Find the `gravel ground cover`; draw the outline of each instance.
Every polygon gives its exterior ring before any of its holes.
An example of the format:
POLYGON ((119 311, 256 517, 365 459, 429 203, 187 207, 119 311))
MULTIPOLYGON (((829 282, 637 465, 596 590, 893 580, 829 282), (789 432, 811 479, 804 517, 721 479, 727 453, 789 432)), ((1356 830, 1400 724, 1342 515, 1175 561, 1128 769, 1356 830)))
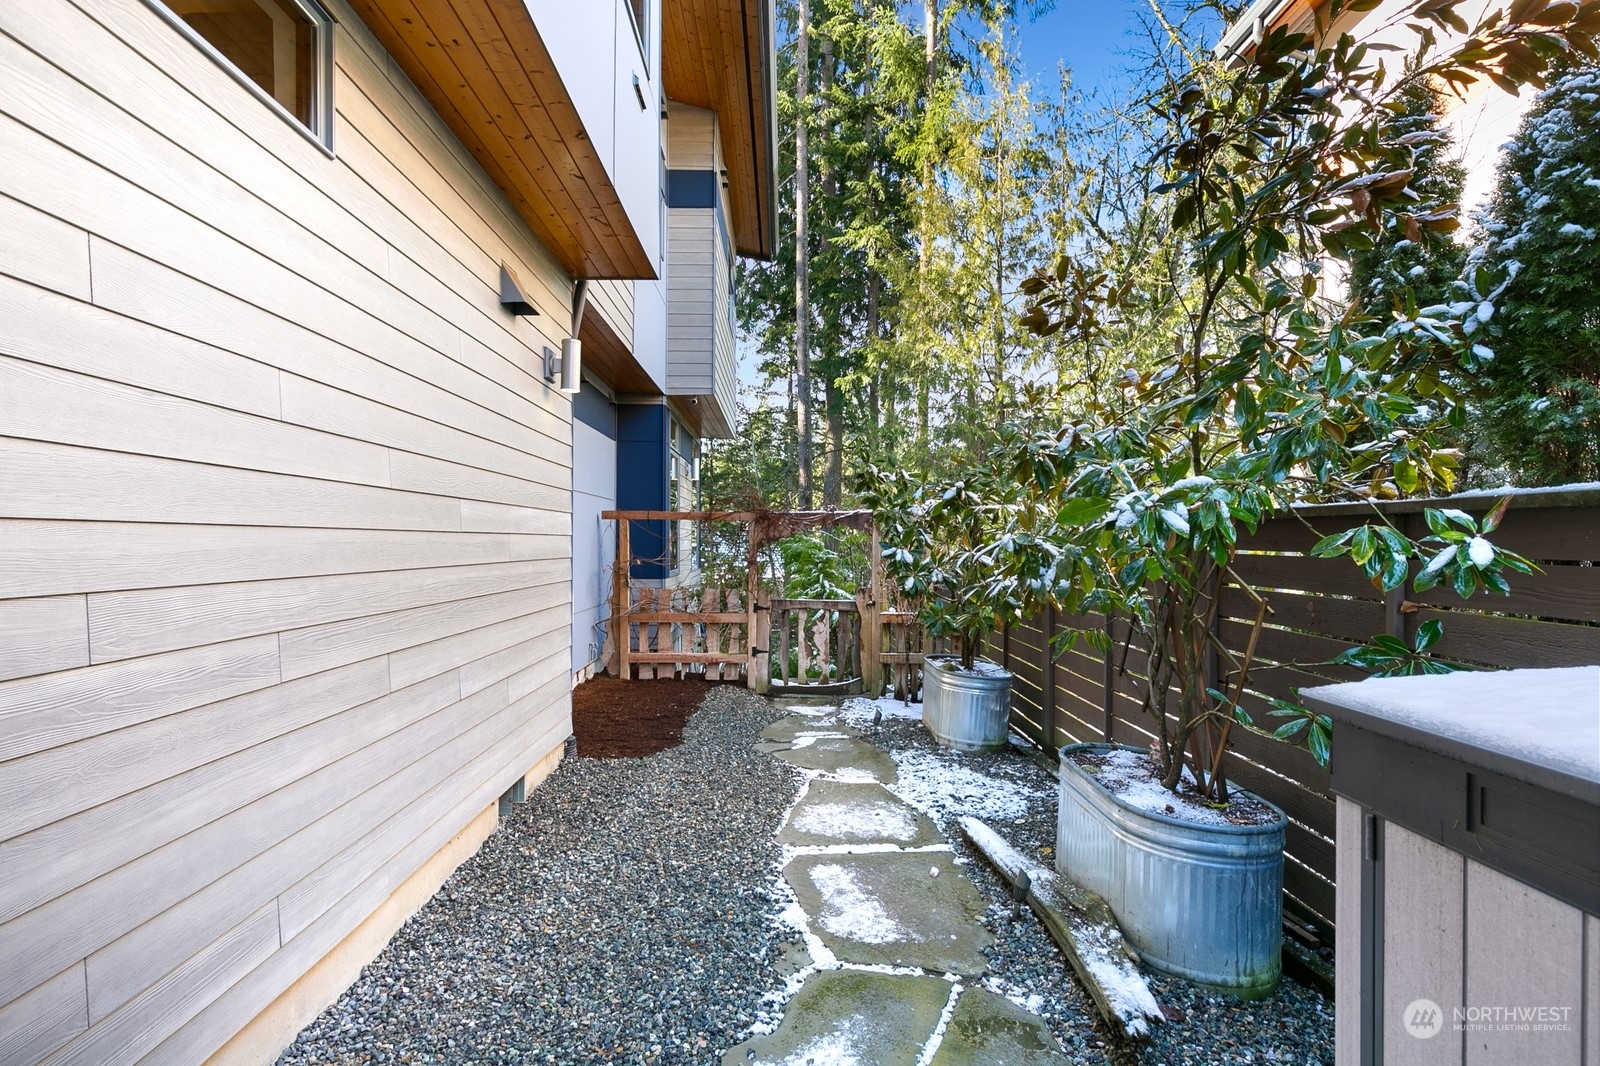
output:
POLYGON ((1155 998, 1169 1010, 1170 1023, 1157 1027, 1152 1039, 1135 1045, 1119 1039, 1100 1023, 1054 940, 1026 906, 1014 907, 1002 882, 956 828, 955 819, 964 813, 984 818, 1017 849, 1047 866, 1053 866, 1057 805, 1057 781, 1050 769, 1016 748, 994 753, 957 753, 938 747, 918 720, 888 715, 873 727, 871 706, 861 702, 848 709, 847 720, 865 731, 866 738, 890 753, 902 769, 902 781, 891 789, 932 815, 967 865, 967 874, 992 903, 983 921, 996 940, 988 955, 993 972, 987 986, 1018 1001, 1045 1018, 1069 1058, 1081 1063, 1109 1063, 1115 1066, 1197 1066, 1280 1063, 1296 1066, 1333 1066, 1333 1004, 1319 992, 1286 978, 1273 998, 1249 1004, 1202 993, 1188 983, 1146 971, 1155 998), (931 791, 916 782, 939 776, 930 764, 954 768, 953 780, 962 781, 962 769, 1002 782, 1001 788, 930 800, 931 791), (1027 796, 1026 804, 1011 802, 1017 794, 1027 796))
MULTIPOLYGON (((778 1008, 769 995, 784 985, 779 969, 793 933, 779 924, 770 890, 781 851, 773 836, 799 789, 801 774, 753 747, 757 732, 783 713, 739 687, 715 685, 684 728, 682 745, 644 758, 567 760, 406 925, 346 993, 303 1031, 279 1059, 280 1066, 386 1063, 476 1064, 711 1063, 778 1008)), ((991 905, 982 920, 994 938, 986 986, 1042 1014, 1074 1062, 1176 1066, 1273 1063, 1313 1066, 1332 1063, 1332 1003, 1287 978, 1275 997, 1252 1005, 1204 995, 1183 982, 1152 976, 1151 988, 1175 1019, 1144 1044, 1126 1045, 1099 1024, 1053 941, 1031 912, 1010 903, 1007 890, 953 824, 962 813, 984 817, 1022 852, 1052 865, 1057 799, 1053 774, 1021 751, 962 755, 937 747, 917 720, 887 715, 873 726, 871 705, 857 704, 849 715, 903 770, 895 790, 935 818, 991 905), (952 793, 936 793, 934 780, 955 785, 952 793)))
POLYGON ((770 703, 736 686, 714 686, 684 731, 682 745, 641 759, 568 759, 402 929, 348 991, 303 1031, 279 1059, 281 1066, 383 1063, 484 1064, 707 1063, 744 1038, 764 993, 772 986, 782 940, 767 891, 780 852, 773 835, 799 788, 799 774, 752 747, 757 732, 780 715, 770 703))

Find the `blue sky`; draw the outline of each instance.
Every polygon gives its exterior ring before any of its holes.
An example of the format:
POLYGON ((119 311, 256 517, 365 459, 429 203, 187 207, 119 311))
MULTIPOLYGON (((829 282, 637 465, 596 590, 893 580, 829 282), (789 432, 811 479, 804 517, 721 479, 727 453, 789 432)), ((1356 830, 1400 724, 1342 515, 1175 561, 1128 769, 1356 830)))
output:
POLYGON ((1086 91, 1109 80, 1125 61, 1121 53, 1128 51, 1131 42, 1127 35, 1138 30, 1138 14, 1149 10, 1147 0, 1058 0, 1053 10, 1031 21, 1025 15, 1019 20, 1020 47, 1030 80, 1041 88, 1053 82, 1058 61, 1063 61, 1073 69, 1075 84, 1086 91))

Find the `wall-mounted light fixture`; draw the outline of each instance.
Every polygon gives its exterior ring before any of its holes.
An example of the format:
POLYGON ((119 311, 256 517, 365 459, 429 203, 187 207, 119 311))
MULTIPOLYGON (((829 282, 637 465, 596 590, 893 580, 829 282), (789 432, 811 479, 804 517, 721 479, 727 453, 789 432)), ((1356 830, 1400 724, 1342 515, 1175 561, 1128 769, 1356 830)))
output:
POLYGON ((575 394, 580 390, 582 383, 582 346, 579 335, 587 301, 587 280, 579 279, 574 286, 570 335, 562 340, 560 356, 550 347, 543 348, 543 374, 545 381, 553 383, 559 381, 558 388, 562 393, 575 394))
POLYGON ((516 274, 507 264, 502 263, 500 270, 500 303, 515 316, 537 316, 539 312, 529 299, 516 274))
POLYGON ((578 392, 581 386, 581 341, 576 338, 563 339, 560 356, 548 346, 543 349, 543 377, 547 382, 556 383, 559 391, 569 394, 578 392))

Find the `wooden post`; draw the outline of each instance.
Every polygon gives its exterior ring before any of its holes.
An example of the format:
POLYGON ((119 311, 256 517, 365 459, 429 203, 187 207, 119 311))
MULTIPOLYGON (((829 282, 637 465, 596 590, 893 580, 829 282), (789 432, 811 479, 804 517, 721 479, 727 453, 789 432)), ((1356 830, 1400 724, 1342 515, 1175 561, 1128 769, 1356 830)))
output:
POLYGON ((870 587, 858 591, 856 597, 860 620, 860 633, 861 675, 863 679, 865 696, 875 699, 883 695, 882 638, 881 608, 874 589, 870 587))
MULTIPOLYGON (((759 578, 757 532, 753 519, 746 519, 747 533, 747 575, 746 604, 747 618, 745 638, 746 656, 746 683, 748 688, 759 693, 766 691, 759 677, 757 648, 766 646, 757 642, 761 626, 759 615, 760 605, 760 585, 759 578)), ((759 658, 766 659, 764 654, 759 658)))
POLYGON ((617 531, 617 553, 614 570, 612 615, 615 628, 615 646, 617 650, 620 677, 624 680, 631 680, 632 670, 630 662, 631 628, 628 619, 630 604, 630 584, 629 579, 631 567, 630 519, 619 517, 617 531))
POLYGON ((759 592, 752 602, 750 642, 750 663, 748 669, 751 680, 750 687, 759 694, 765 694, 770 691, 771 682, 769 645, 770 641, 770 599, 765 592, 759 592))

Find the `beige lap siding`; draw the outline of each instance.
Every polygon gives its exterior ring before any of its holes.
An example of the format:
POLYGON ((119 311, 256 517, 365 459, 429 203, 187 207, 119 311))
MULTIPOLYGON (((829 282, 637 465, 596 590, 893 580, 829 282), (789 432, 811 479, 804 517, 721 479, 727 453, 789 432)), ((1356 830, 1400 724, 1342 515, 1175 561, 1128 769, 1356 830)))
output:
POLYGON ((330 159, 141 2, 46 0, 0 6, 0 518, 0 1063, 202 1062, 222 1048, 271 1057, 261 1038, 319 1005, 291 988, 331 952, 377 950, 369 915, 399 921, 391 896, 410 906, 482 837, 499 795, 536 767, 545 772, 569 731, 571 405, 541 380, 539 352, 566 335, 571 283, 349 9, 336 3, 334 158, 330 159), (516 268, 542 317, 513 319, 497 303, 499 263, 516 268), (277 1001, 275 1029, 228 1044, 277 1001))

